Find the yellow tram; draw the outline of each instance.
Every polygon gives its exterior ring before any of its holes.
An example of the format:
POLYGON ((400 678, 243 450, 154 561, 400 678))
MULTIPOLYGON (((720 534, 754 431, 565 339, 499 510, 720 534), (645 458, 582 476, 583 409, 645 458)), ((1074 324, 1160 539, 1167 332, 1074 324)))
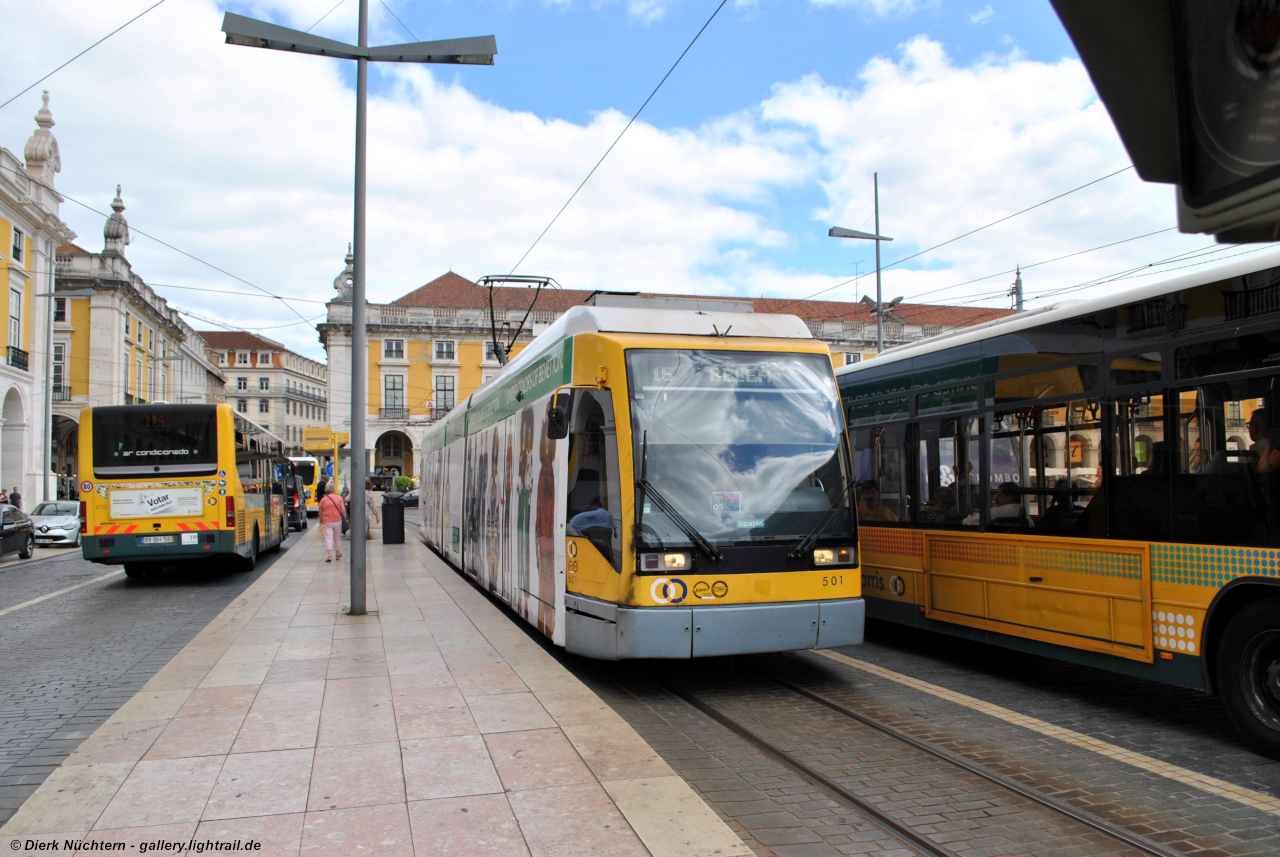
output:
POLYGON ((847 441, 828 349, 796 317, 661 309, 661 302, 636 298, 637 306, 582 306, 571 309, 463 404, 429 430, 423 441, 420 537, 566 650, 601 659, 682 658, 846 645, 862 641, 863 615, 847 441))
POLYGON ((282 484, 275 475, 284 462, 282 440, 223 404, 138 404, 83 409, 79 431, 82 550, 85 560, 123 565, 127 576, 142 577, 162 566, 200 558, 223 558, 242 570, 254 569, 259 553, 277 549, 288 535, 282 484))
POLYGON ((1261 751, 1280 757, 1280 327, 1280 253, 1262 261, 1243 262, 1086 303, 1074 301, 889 351, 837 373, 854 448, 868 616, 1216 693, 1239 731, 1261 751))

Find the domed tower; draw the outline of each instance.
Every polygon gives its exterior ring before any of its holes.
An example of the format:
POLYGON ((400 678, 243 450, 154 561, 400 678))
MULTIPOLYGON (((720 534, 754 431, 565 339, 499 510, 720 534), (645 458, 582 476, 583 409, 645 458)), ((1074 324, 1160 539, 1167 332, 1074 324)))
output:
POLYGON ((125 206, 121 197, 121 186, 117 184, 117 194, 111 205, 113 212, 106 221, 103 231, 105 242, 104 255, 118 255, 123 257, 125 247, 131 242, 128 225, 123 213, 125 206))
POLYGON ((354 257, 350 243, 345 260, 346 266, 334 281, 334 288, 338 293, 337 302, 350 302, 352 298, 352 292, 354 281, 354 257))
POLYGON ((50 190, 54 190, 55 174, 61 171, 60 151, 57 141, 50 129, 55 125, 49 106, 49 93, 46 89, 43 93, 42 107, 34 117, 38 127, 26 143, 24 153, 27 173, 33 178, 47 186, 50 190))

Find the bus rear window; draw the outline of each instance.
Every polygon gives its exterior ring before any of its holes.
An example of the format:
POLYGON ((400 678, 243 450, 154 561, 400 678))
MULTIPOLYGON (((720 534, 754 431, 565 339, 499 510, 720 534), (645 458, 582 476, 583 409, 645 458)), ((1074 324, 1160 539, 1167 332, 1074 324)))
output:
POLYGON ((293 462, 296 475, 302 478, 304 484, 309 485, 315 483, 316 465, 314 462, 293 462))
POLYGON ((93 469, 96 477, 142 476, 160 474, 183 475, 212 475, 218 471, 216 416, 216 407, 171 405, 135 406, 94 409, 92 421, 93 443, 93 469))

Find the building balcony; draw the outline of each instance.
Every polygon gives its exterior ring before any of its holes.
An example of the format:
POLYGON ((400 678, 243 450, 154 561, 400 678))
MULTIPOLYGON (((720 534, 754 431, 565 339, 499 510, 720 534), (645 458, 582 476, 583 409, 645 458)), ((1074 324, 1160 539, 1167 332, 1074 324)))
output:
POLYGON ((29 371, 29 356, 28 352, 12 346, 8 346, 7 351, 7 361, 8 365, 25 371, 29 371))
POLYGON ((70 385, 62 385, 54 384, 52 390, 53 401, 58 402, 71 401, 72 395, 70 385))
POLYGON ((382 419, 395 420, 407 420, 409 415, 409 409, 404 407, 379 408, 379 416, 382 419))
POLYGON ((444 418, 452 409, 452 407, 435 407, 431 409, 431 419, 438 420, 444 418))

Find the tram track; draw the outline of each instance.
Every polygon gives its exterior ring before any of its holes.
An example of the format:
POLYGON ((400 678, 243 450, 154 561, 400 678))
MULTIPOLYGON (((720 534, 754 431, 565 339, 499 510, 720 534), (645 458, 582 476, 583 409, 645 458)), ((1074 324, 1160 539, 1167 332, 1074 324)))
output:
MULTIPOLYGON (((753 671, 757 677, 852 721, 980 779, 985 783, 1104 836, 1124 846, 1126 850, 1151 857, 1179 857, 1175 853, 1105 820, 1096 817, 999 774, 947 750, 917 738, 854 710, 822 694, 767 672, 753 671)), ((957 853, 934 841, 852 791, 725 712, 665 678, 653 675, 652 680, 685 703, 726 728, 752 746, 835 799, 860 813, 872 824, 910 848, 928 857, 958 857, 957 853)))

